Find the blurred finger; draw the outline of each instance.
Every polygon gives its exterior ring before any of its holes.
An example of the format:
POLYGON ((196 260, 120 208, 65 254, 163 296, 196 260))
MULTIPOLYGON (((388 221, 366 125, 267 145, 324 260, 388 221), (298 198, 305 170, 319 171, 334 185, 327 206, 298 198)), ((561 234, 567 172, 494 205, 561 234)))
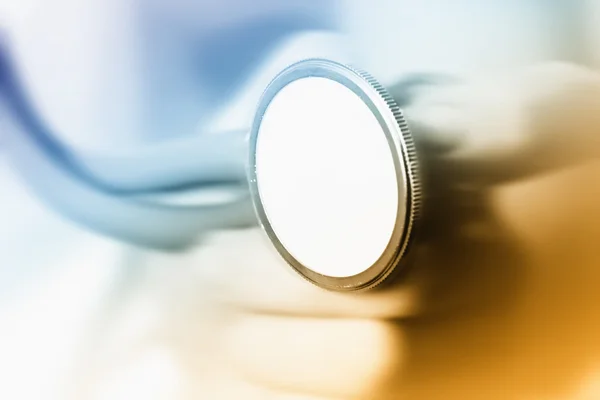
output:
POLYGON ((376 398, 375 394, 384 389, 401 365, 403 357, 403 338, 400 329, 394 324, 376 320, 356 319, 326 319, 244 315, 233 323, 224 337, 223 346, 225 357, 240 376, 253 382, 278 390, 337 398, 376 398))
POLYGON ((389 92, 403 112, 408 121, 414 138, 418 145, 427 151, 437 153, 450 151, 459 143, 464 130, 464 123, 461 123, 461 106, 464 101, 465 83, 451 77, 434 75, 410 76, 387 88, 389 92))
POLYGON ((407 109, 407 114, 415 127, 415 134, 427 149, 438 143, 447 151, 433 153, 436 169, 445 173, 481 183, 493 183, 511 180, 581 162, 600 156, 600 83, 600 75, 594 71, 571 64, 547 63, 522 70, 517 73, 485 80, 472 81, 465 85, 446 85, 438 88, 434 87, 420 95, 407 109))
POLYGON ((190 390, 187 398, 194 399, 227 400, 233 399, 256 400, 346 400, 341 398, 324 397, 316 395, 302 394, 286 391, 281 391, 272 389, 240 379, 228 375, 230 374, 220 375, 214 375, 206 376, 199 380, 196 378, 194 383, 196 390, 190 390))
POLYGON ((211 296, 219 301, 238 308, 262 312, 340 317, 338 316, 394 318, 411 315, 417 311, 420 294, 426 286, 427 278, 418 268, 402 277, 397 285, 389 289, 356 294, 326 291, 304 280, 292 270, 277 253, 260 230, 252 229, 222 232, 217 233, 206 239, 204 245, 193 255, 199 279, 205 282, 204 286, 211 288, 211 296))

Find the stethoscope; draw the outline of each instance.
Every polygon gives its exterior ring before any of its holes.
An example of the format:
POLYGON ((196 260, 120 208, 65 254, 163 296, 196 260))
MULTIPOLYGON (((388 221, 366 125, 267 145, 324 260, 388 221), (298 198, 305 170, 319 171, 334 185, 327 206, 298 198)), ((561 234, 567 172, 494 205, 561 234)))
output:
POLYGON ((202 232, 253 226, 258 222, 281 257, 305 279, 325 289, 341 291, 365 290, 379 286, 404 269, 420 218, 422 198, 420 165, 413 138, 400 108, 384 87, 368 73, 333 59, 309 58, 291 64, 278 73, 267 86, 258 104, 251 129, 171 141, 114 154, 86 155, 74 151, 57 139, 35 112, 20 83, 5 43, 0 43, 0 110, 10 156, 17 170, 33 191, 52 207, 72 220, 101 233, 138 245, 165 250, 183 249, 194 244, 202 232), (216 201, 190 205, 155 200, 157 196, 178 189, 197 186, 225 188, 228 195, 216 201))

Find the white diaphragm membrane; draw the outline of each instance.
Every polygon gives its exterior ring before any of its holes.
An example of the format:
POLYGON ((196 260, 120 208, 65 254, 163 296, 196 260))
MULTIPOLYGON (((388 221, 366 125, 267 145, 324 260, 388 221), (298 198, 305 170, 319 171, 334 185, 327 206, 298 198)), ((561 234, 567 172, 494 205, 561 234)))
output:
POLYGON ((339 278, 355 276, 369 269, 382 255, 388 246, 396 226, 400 195, 397 173, 391 149, 380 122, 367 105, 357 94, 337 81, 321 77, 306 77, 290 82, 274 96, 263 114, 258 131, 255 153, 255 172, 259 197, 271 229, 287 252, 305 267, 321 275, 339 278))

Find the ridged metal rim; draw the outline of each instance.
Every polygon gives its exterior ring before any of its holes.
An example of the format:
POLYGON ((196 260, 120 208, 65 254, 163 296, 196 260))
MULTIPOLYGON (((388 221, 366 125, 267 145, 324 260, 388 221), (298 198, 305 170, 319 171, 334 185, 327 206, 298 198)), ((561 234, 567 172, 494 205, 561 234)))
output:
POLYGON ((259 103, 249 138, 249 160, 247 170, 251 196, 260 225, 278 252, 297 273, 310 282, 325 289, 344 292, 365 290, 377 287, 401 269, 401 264, 413 240, 415 228, 421 216, 422 193, 420 171, 414 140, 401 110, 385 88, 370 74, 358 68, 327 59, 307 59, 291 65, 278 74, 267 87, 259 103), (256 172, 256 147, 262 118, 270 103, 278 92, 291 82, 308 77, 320 77, 330 79, 340 83, 349 88, 363 100, 377 118, 386 136, 394 160, 400 200, 398 206, 397 219, 391 239, 382 255, 371 267, 357 275, 342 278, 326 276, 315 272, 304 266, 290 254, 280 241, 270 224, 261 201, 256 172))

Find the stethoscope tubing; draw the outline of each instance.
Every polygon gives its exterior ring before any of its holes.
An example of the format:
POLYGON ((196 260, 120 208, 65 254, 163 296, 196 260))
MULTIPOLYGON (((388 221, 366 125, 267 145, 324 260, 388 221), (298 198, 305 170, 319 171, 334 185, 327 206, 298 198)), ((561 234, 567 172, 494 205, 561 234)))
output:
POLYGON ((70 149, 51 133, 33 110, 12 64, 6 42, 0 41, 0 116, 10 160, 32 190, 52 207, 75 222, 109 236, 137 245, 167 250, 181 249, 193 245, 201 233, 221 229, 254 225, 255 219, 245 179, 246 132, 238 131, 199 135, 189 139, 131 149, 122 149, 115 153, 83 156, 81 152, 70 149), (177 189, 206 188, 216 184, 229 184, 233 189, 230 201, 180 206, 148 199, 177 189))

